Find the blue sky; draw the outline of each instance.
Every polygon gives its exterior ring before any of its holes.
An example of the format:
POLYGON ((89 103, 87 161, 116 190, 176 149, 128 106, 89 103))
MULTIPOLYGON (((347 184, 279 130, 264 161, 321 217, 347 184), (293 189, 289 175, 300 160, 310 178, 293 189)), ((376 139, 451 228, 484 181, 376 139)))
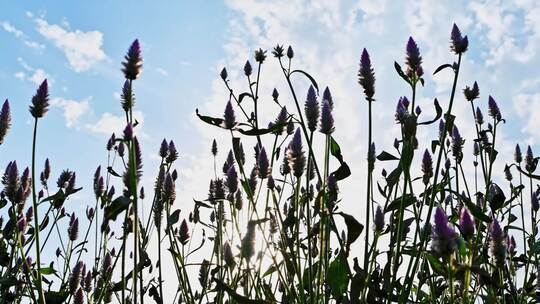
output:
MULTIPOLYGON (((377 78, 375 113, 375 130, 378 150, 388 149, 399 132, 393 121, 393 110, 399 97, 409 92, 393 69, 393 61, 403 62, 405 44, 409 36, 414 36, 422 53, 426 75, 426 87, 419 92, 419 103, 427 117, 433 114, 432 101, 436 96, 443 105, 447 105, 451 78, 449 71, 430 76, 438 65, 456 60, 449 50, 449 32, 455 21, 469 38, 470 47, 465 56, 458 85, 460 90, 478 80, 481 92, 480 104, 486 114, 487 96, 493 94, 508 122, 500 133, 500 170, 510 160, 515 143, 536 145, 540 140, 540 124, 536 111, 540 106, 540 75, 537 70, 540 65, 540 5, 535 1, 384 1, 316 1, 298 0, 276 1, 231 0, 227 1, 160 1, 125 2, 111 1, 64 2, 50 1, 0 2, 0 98, 9 98, 13 112, 13 126, 0 152, 0 166, 15 158, 26 165, 30 157, 31 129, 27 107, 38 84, 46 74, 51 84, 52 111, 40 122, 39 163, 49 156, 56 173, 63 168, 77 170, 79 184, 90 189, 91 177, 96 166, 106 162, 105 144, 110 132, 122 130, 122 111, 117 97, 123 82, 119 64, 132 39, 141 39, 145 71, 135 85, 138 114, 142 122, 138 132, 142 139, 145 164, 145 181, 148 186, 155 173, 155 154, 163 137, 174 140, 180 152, 179 204, 190 210, 192 197, 204 197, 212 169, 209 149, 212 138, 219 138, 220 151, 226 151, 228 143, 221 132, 199 122, 194 115, 195 108, 215 116, 221 115, 228 97, 217 73, 227 65, 233 88, 238 90, 247 88, 240 69, 256 48, 270 49, 277 43, 294 46, 295 66, 304 69, 317 78, 321 86, 329 86, 335 98, 336 135, 354 174, 341 185, 344 206, 360 217, 363 209, 354 198, 364 184, 366 107, 355 79, 360 53, 365 46, 370 51, 377 78)), ((270 101, 262 106, 263 117, 270 122, 278 112, 269 97, 272 89, 278 87, 287 105, 293 106, 275 61, 270 56, 264 68, 260 94, 270 101)), ((474 129, 470 119, 470 106, 459 94, 454 112, 461 116, 457 122, 463 135, 470 138, 474 129)), ((75 201, 82 211, 91 191, 83 191, 75 201)), ((436 130, 420 130, 419 141, 427 143, 436 130)), ((297 79, 298 91, 307 92, 307 83, 297 79)), ((472 151, 470 139, 465 145, 472 151)))

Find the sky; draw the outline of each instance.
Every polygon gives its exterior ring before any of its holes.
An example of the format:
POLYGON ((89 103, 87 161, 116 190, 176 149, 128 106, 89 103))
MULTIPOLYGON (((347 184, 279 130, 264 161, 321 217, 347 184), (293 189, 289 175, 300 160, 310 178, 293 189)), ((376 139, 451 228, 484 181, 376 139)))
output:
MULTIPOLYGON (((334 97, 336 126, 335 136, 353 173, 340 185, 343 208, 363 219, 364 204, 356 199, 364 190, 367 144, 367 107, 356 77, 361 50, 368 48, 377 77, 374 110, 374 132, 378 151, 389 150, 399 131, 393 120, 395 105, 400 96, 410 94, 407 87, 394 71, 393 61, 404 63, 404 47, 410 35, 415 39, 423 56, 426 84, 419 92, 418 102, 427 118, 433 115, 433 98, 437 98, 445 109, 448 102, 452 78, 448 70, 432 76, 436 66, 457 60, 449 49, 449 34, 454 21, 469 38, 469 49, 464 58, 458 85, 459 91, 477 80, 482 95, 478 103, 487 115, 487 99, 490 94, 498 102, 506 122, 498 134, 500 154, 496 169, 501 171, 506 161, 511 162, 514 144, 531 145, 535 151, 540 147, 540 122, 536 110, 540 105, 540 18, 540 3, 534 0, 496 1, 387 1, 383 0, 327 1, 288 0, 279 1, 228 0, 223 1, 161 1, 158 6, 152 1, 129 2, 109 1, 70 2, 48 1, 0 2, 0 99, 9 99, 13 113, 13 126, 0 150, 0 167, 15 159, 21 164, 29 164, 32 128, 28 106, 38 84, 46 77, 50 82, 51 110, 39 123, 38 164, 49 157, 56 176, 64 167, 77 171, 79 185, 85 187, 70 203, 70 207, 82 212, 92 200, 91 182, 94 168, 107 162, 106 141, 112 132, 120 133, 123 128, 123 113, 119 103, 119 95, 123 82, 120 63, 130 43, 137 38, 142 44, 144 71, 134 85, 136 96, 136 116, 141 124, 137 129, 143 147, 145 182, 148 190, 157 171, 157 152, 162 139, 174 140, 180 153, 177 203, 185 218, 192 207, 194 198, 204 198, 214 170, 209 148, 213 139, 218 138, 220 164, 230 148, 226 134, 199 121, 195 115, 195 109, 212 116, 221 116, 229 96, 218 75, 221 68, 227 67, 232 88, 238 92, 248 88, 242 73, 243 65, 259 47, 270 51, 276 44, 292 45, 295 51, 294 67, 303 69, 315 77, 321 87, 329 86, 334 97)), ((276 61, 270 55, 263 67, 261 113, 266 122, 272 121, 279 111, 271 100, 272 88, 277 87, 285 104, 292 109, 293 103, 276 61)), ((475 127, 471 121, 470 106, 459 93, 454 105, 462 135, 467 138, 466 151, 472 151, 471 136, 475 127)), ((423 128, 418 135, 422 150, 426 147, 436 130, 423 128)), ((295 84, 303 99, 308 87, 306 80, 297 77, 295 84)), ((378 163, 376 170, 377 176, 382 168, 378 163)), ((472 160, 469 152, 464 161, 472 160)))

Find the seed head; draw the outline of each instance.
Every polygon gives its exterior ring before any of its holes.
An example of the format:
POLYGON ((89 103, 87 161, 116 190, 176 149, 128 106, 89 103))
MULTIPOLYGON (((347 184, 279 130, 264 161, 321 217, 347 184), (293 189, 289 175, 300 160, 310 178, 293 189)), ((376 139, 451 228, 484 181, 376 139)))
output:
POLYGON ((142 69, 142 63, 141 50, 140 45, 138 39, 135 39, 128 50, 127 54, 124 57, 125 61, 121 63, 123 67, 122 71, 124 74, 126 79, 131 80, 135 80, 139 75, 142 69))
POLYGON ((370 57, 366 49, 364 49, 361 55, 360 64, 360 68, 358 74, 359 79, 359 83, 362 87, 367 100, 372 102, 375 90, 374 84, 375 86, 375 78, 374 71, 371 65, 370 57))
POLYGON ((332 108, 328 100, 323 100, 323 104, 321 114, 320 128, 320 132, 326 135, 331 135, 334 131, 334 119, 332 113, 332 108))
POLYGON ((249 77, 252 73, 252 67, 249 61, 250 60, 247 60, 244 66, 244 74, 249 77))
POLYGON ((238 175, 234 165, 231 165, 228 170, 227 173, 226 181, 226 185, 229 191, 229 193, 234 194, 238 189, 238 175))
POLYGON ((497 121, 499 121, 502 119, 500 110, 496 102, 491 95, 488 100, 489 115, 497 121))
POLYGON ((215 139, 214 139, 212 143, 211 152, 214 157, 217 155, 218 151, 217 143, 215 139))
POLYGON ((443 209, 439 206, 435 211, 433 228, 432 229, 432 241, 431 248, 437 255, 445 257, 452 253, 456 249, 457 245, 456 234, 453 228, 452 229, 449 225, 448 219, 443 209))
POLYGON ((376 210, 374 220, 374 228, 375 232, 380 233, 383 231, 385 224, 384 214, 380 205, 378 205, 376 210))
POLYGON ((258 162, 257 162, 259 178, 264 179, 268 176, 270 170, 268 157, 264 147, 263 147, 260 152, 258 158, 258 162))
POLYGON ((299 178, 303 173, 305 167, 306 161, 303 149, 301 135, 301 131, 298 127, 289 145, 287 151, 287 158, 290 169, 295 177, 299 178))
POLYGON ((0 111, 0 145, 2 144, 6 135, 8 131, 11 126, 11 117, 9 101, 6 99, 0 111))
POLYGON ((472 87, 466 86, 466 87, 463 92, 466 99, 471 102, 478 98, 479 96, 479 88, 477 82, 475 81, 472 87))
POLYGON ((224 127, 227 129, 231 129, 235 127, 236 123, 236 119, 235 115, 234 110, 230 101, 228 101, 224 113, 224 127))
POLYGON ((469 240, 474 236, 475 230, 475 222, 473 218, 471 216, 468 209, 464 206, 461 210, 459 220, 459 227, 463 236, 465 240, 469 240))
POLYGON ((226 81, 228 77, 228 74, 226 69, 225 67, 221 70, 220 74, 220 78, 221 77, 223 81, 226 81))
POLYGON ((426 186, 428 184, 430 179, 433 175, 433 163, 431 155, 428 150, 427 148, 424 152, 422 159, 422 163, 421 167, 423 174, 423 182, 426 186))
POLYGON ((32 98, 32 103, 29 108, 31 115, 35 118, 41 118, 47 113, 49 105, 49 100, 48 83, 46 78, 38 88, 35 95, 32 98))
POLYGON ((416 43, 412 37, 409 37, 409 39, 406 46, 406 62, 408 69, 409 73, 415 72, 420 66, 421 68, 422 59, 419 49, 416 43))
POLYGON ((260 63, 262 64, 266 58, 266 51, 261 49, 255 51, 255 58, 256 62, 260 63))
POLYGON ((453 28, 452 29, 450 38, 451 42, 451 50, 456 54, 461 54, 467 51, 468 45, 468 40, 467 35, 463 37, 459 29, 456 24, 453 24, 453 28))
POLYGON ((516 144, 514 155, 514 159, 517 164, 520 164, 522 162, 523 158, 520 146, 518 145, 520 144, 516 144))
POLYGON ((312 132, 316 130, 317 125, 319 116, 319 105, 317 100, 317 96, 315 90, 313 86, 310 86, 308 90, 307 96, 305 104, 305 112, 307 123, 308 129, 312 132))
POLYGON ((290 60, 291 59, 294 57, 294 52, 292 48, 292 46, 289 46, 287 49, 287 56, 290 60))
POLYGON ((179 232, 179 240, 182 245, 186 245, 188 242, 190 238, 189 228, 185 219, 184 219, 181 224, 179 232))

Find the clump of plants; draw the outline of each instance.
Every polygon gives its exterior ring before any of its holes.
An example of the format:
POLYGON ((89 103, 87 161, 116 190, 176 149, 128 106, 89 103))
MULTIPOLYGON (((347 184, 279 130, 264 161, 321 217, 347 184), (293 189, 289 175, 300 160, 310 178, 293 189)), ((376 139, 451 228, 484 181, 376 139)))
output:
MULTIPOLYGON (((394 62, 396 72, 410 89, 410 95, 397 97, 395 122, 401 133, 391 148, 377 153, 372 131, 372 105, 376 100, 376 72, 367 50, 362 51, 358 79, 366 103, 368 127, 366 185, 362 185, 365 219, 343 209, 339 187, 351 173, 342 149, 335 139, 334 99, 329 88, 323 88, 308 72, 295 68, 294 49, 277 45, 270 54, 261 49, 255 51, 254 62, 247 61, 243 70, 249 89, 245 92, 236 91, 225 67, 219 74, 229 93, 223 114, 219 118, 196 113, 202 121, 220 129, 224 136, 210 146, 209 157, 214 164, 207 193, 194 193, 194 202, 177 202, 176 195, 177 170, 173 167, 179 155, 174 142, 164 139, 157 151, 161 159, 149 197, 142 186, 142 148, 137 138, 138 122, 134 119, 135 83, 142 70, 142 52, 137 39, 131 45, 121 66, 126 80, 122 88, 122 104, 127 126, 118 135, 112 134, 106 145, 108 162, 96 168, 93 183, 95 202, 88 207, 85 216, 80 217, 65 204, 77 191, 75 171, 61 170, 55 184, 51 182, 52 168, 48 158, 42 167, 35 163, 39 151, 38 130, 48 110, 49 91, 46 80, 38 87, 29 107, 34 123, 31 166, 23 167, 14 160, 8 163, 1 180, 0 205, 0 303, 217 303, 530 303, 538 300, 539 270, 538 212, 540 208, 536 169, 539 160, 528 146, 524 156, 517 144, 514 158, 501 173, 494 169, 498 160, 497 131, 505 121, 494 97, 481 98, 478 83, 461 88, 458 79, 469 42, 455 24, 450 34, 450 50, 455 56, 455 62, 440 65, 432 74, 449 69, 454 77, 449 101, 419 104, 416 93, 424 87, 423 60, 418 46, 411 36, 406 45, 404 66, 394 62), (261 92, 262 67, 268 63, 270 55, 279 66, 291 98, 284 98, 277 90, 261 92), (469 102, 476 135, 466 139, 462 136, 452 110, 455 102, 469 102), (436 136, 429 142, 419 142, 416 136, 418 128, 434 128, 436 136), (269 103, 276 109, 274 118, 260 116, 260 103, 269 103), (174 290, 164 288, 164 271, 174 268, 174 290), (305 93, 295 81, 299 76, 311 84, 305 93), (57 246, 55 257, 43 255, 45 246, 57 246), (472 150, 473 164, 464 163, 464 154, 472 150), (463 166, 472 166, 475 174, 466 174, 463 166), (421 108, 434 107, 430 118, 421 108), (373 174, 382 168, 380 176, 373 174)), ((7 100, 0 111, 0 145, 4 142, 12 121, 7 100)))

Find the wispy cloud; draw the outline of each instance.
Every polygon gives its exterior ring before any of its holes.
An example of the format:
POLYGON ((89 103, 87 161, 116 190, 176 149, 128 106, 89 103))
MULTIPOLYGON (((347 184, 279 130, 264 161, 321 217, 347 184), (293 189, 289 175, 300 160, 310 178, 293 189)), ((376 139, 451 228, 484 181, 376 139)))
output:
POLYGON ((37 26, 37 31, 45 38, 50 41, 59 49, 63 52, 67 59, 69 64, 74 71, 79 72, 87 71, 99 62, 108 59, 103 49, 103 34, 99 31, 95 30, 91 31, 86 31, 78 30, 71 31, 65 28, 65 24, 61 25, 53 24, 48 23, 45 19, 40 17, 35 19, 37 26))
POLYGON ((41 50, 45 48, 45 46, 44 45, 34 41, 30 40, 27 36, 23 31, 18 29, 9 22, 7 21, 0 21, 0 27, 6 32, 11 34, 16 38, 21 41, 27 46, 34 49, 41 50))
MULTIPOLYGON (((85 128, 92 133, 109 135, 113 133, 119 133, 125 128, 126 124, 125 116, 120 116, 107 112, 106 112, 94 123, 85 125, 85 128)), ((134 118, 139 124, 137 128, 140 130, 144 122, 144 114, 140 111, 133 111, 134 118)))
POLYGON ((26 63, 20 56, 17 60, 19 64, 20 64, 24 71, 19 71, 14 74, 15 77, 21 80, 32 82, 33 84, 40 85, 43 80, 47 79, 50 85, 54 84, 54 79, 44 70, 40 68, 35 68, 26 63))

